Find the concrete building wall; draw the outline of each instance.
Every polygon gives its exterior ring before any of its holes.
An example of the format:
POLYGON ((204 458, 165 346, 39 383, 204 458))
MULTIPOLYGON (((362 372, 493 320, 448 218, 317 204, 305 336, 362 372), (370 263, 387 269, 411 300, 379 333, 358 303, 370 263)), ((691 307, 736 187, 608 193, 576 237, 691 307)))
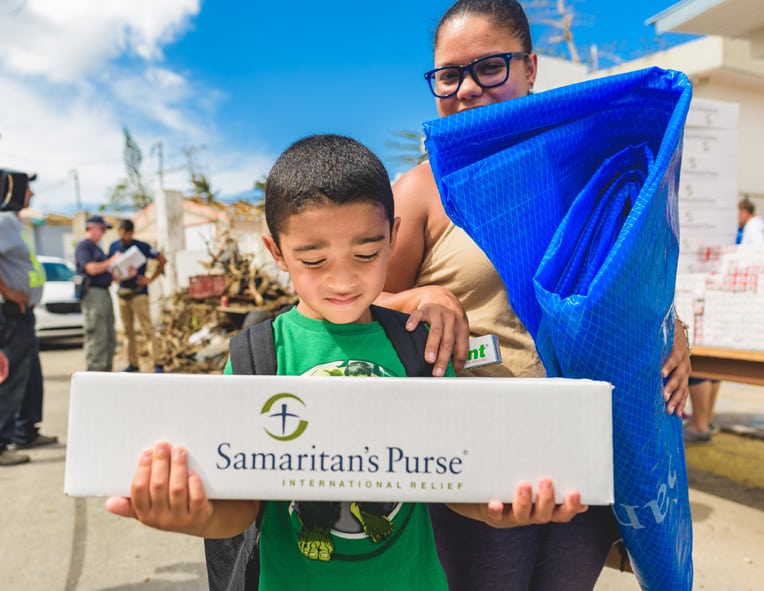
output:
POLYGON ((708 36, 613 67, 588 74, 590 79, 655 66, 684 72, 693 83, 693 96, 736 103, 740 104, 740 122, 738 152, 740 165, 738 181, 740 193, 750 194, 754 202, 761 203, 764 212, 764 168, 761 155, 764 151, 764 69, 764 59, 753 58, 748 40, 708 36))

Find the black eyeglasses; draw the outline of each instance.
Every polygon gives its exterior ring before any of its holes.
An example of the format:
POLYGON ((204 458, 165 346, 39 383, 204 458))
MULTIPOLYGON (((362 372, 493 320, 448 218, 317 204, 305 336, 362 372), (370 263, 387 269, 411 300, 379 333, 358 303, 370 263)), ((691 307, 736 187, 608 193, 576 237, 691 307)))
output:
POLYGON ((531 52, 509 52, 486 56, 475 60, 469 64, 461 66, 455 65, 445 66, 429 71, 424 74, 433 95, 438 98, 449 98, 457 93, 463 81, 465 73, 469 73, 477 85, 484 89, 497 87, 503 85, 509 78, 510 63, 513 57, 522 58, 527 58, 531 52))

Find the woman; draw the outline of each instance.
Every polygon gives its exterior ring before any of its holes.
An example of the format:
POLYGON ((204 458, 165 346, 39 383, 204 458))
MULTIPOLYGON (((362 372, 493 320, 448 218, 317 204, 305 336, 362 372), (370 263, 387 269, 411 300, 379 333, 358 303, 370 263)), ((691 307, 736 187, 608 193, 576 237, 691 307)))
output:
MULTIPOLYGON (((401 219, 398 238, 388 271, 384 304, 409 312, 418 311, 430 323, 433 348, 428 347, 429 361, 434 360, 437 340, 443 339, 437 352, 436 373, 441 373, 453 349, 456 370, 461 368, 466 357, 468 331, 475 335, 498 334, 504 363, 463 373, 475 376, 536 377, 546 375, 530 335, 509 306, 502 281, 483 253, 462 230, 452 225, 443 208, 429 163, 424 162, 401 177, 394 185, 396 213, 401 219), (451 313, 435 313, 444 307, 451 313)), ((480 590, 507 589, 592 589, 614 541, 620 536, 610 508, 593 506, 567 524, 534 525, 510 530, 495 530, 433 505, 431 511, 441 559, 448 575, 450 589, 480 590)), ((445 13, 435 33, 434 70, 426 74, 441 117, 531 94, 537 73, 537 57, 533 52, 529 26, 522 7, 514 0, 460 0, 445 13)), ((687 379, 690 369, 688 345, 682 329, 678 325, 674 348, 663 369, 667 413, 681 414, 687 397, 687 379)))

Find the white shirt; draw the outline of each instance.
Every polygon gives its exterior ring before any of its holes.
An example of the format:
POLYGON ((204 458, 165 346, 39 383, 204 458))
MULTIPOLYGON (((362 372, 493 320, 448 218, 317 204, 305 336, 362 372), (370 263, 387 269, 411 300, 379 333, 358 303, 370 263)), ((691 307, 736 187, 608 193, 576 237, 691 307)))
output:
POLYGON ((764 220, 759 216, 755 216, 748 220, 744 227, 741 244, 764 244, 764 220))

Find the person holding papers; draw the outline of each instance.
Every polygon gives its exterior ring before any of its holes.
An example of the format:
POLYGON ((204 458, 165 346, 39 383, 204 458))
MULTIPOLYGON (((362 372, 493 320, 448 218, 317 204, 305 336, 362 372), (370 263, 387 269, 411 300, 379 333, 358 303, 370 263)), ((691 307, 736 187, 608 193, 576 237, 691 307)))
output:
POLYGON ((113 305, 109 290, 112 280, 111 266, 120 258, 119 254, 108 258, 99 245, 106 230, 113 227, 102 216, 94 215, 86 219, 86 238, 78 242, 75 252, 77 272, 84 277, 86 288, 81 298, 85 332, 84 343, 87 371, 112 371, 114 353, 116 346, 113 305))
POLYGON ((120 221, 118 228, 120 238, 111 244, 108 252, 109 256, 136 251, 142 262, 136 266, 136 274, 120 281, 117 293, 121 320, 125 333, 128 364, 123 371, 130 372, 139 371, 138 350, 135 327, 135 319, 139 323, 142 331, 150 346, 155 373, 163 373, 163 366, 159 356, 158 345, 150 314, 148 286, 162 274, 167 259, 157 250, 147 243, 133 238, 134 224, 130 219, 120 221), (148 258, 156 260, 157 264, 150 276, 146 274, 148 258))
MULTIPOLYGON (((276 317, 272 326, 278 375, 375 376, 406 376, 400 357, 382 325, 374 319, 373 303, 381 291, 400 220, 394 217, 392 192, 385 166, 366 148, 350 138, 330 135, 308 137, 294 144, 277 160, 266 181, 265 214, 270 234, 263 237, 266 246, 281 270, 288 271, 300 300, 295 308, 276 317)), ((317 502, 208 499, 200 476, 188 470, 186 449, 161 442, 141 456, 131 487, 131 498, 111 497, 106 509, 121 516, 136 518, 151 527, 209 538, 229 538, 259 523, 260 582, 247 580, 246 589, 258 586, 260 590, 309 589, 313 591, 347 589, 413 591, 445 591, 448 585, 436 553, 427 505, 416 503, 317 502)), ((552 481, 541 479, 535 506, 530 485, 518 485, 514 504, 506 505, 498 501, 453 506, 453 510, 496 527, 511 527, 523 523, 567 521, 582 510, 579 492, 569 492, 563 505, 555 505, 552 481)), ((428 320, 426 310, 411 315, 415 323, 428 320)), ((454 375, 450 364, 444 373, 454 375)), ((234 588, 245 588, 239 580, 234 588)))

